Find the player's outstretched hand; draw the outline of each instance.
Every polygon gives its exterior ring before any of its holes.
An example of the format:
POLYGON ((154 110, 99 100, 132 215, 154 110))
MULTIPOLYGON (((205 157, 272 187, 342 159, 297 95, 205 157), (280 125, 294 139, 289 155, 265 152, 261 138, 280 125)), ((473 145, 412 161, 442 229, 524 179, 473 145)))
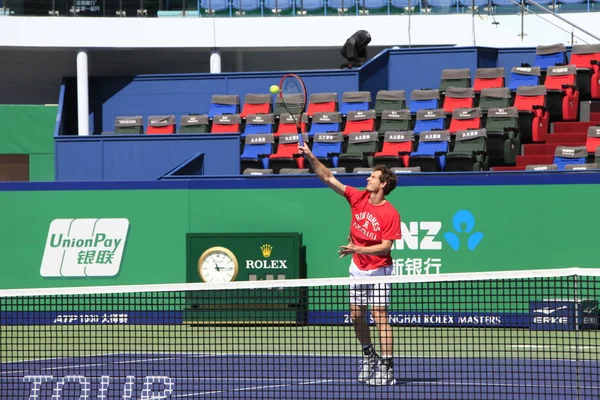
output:
POLYGON ((301 144, 298 145, 299 153, 302 154, 311 155, 312 153, 310 149, 306 143, 302 143, 304 144, 299 145, 301 144))

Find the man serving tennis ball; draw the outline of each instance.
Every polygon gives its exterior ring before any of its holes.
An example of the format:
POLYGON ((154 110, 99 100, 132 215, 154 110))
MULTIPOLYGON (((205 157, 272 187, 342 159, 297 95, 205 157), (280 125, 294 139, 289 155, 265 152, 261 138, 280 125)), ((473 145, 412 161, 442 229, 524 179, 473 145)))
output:
MULTIPOLYGON (((396 175, 384 165, 378 165, 367 179, 367 185, 364 191, 343 184, 336 179, 329 169, 316 158, 306 144, 301 144, 298 149, 310 163, 317 176, 337 193, 345 197, 351 208, 352 218, 348 245, 340 246, 339 254, 340 258, 352 254, 349 271, 352 277, 391 275, 393 267, 390 253, 393 242, 401 237, 400 216, 397 210, 384 197, 396 188, 397 180, 396 175)), ((358 285, 350 285, 350 310, 356 336, 362 346, 364 355, 358 379, 370 385, 392 385, 396 383, 393 372, 393 341, 392 330, 388 320, 387 306, 390 294, 390 284, 358 285), (372 307, 372 312, 379 334, 381 349, 381 357, 377 355, 371 341, 370 329, 366 319, 368 304, 372 307)))

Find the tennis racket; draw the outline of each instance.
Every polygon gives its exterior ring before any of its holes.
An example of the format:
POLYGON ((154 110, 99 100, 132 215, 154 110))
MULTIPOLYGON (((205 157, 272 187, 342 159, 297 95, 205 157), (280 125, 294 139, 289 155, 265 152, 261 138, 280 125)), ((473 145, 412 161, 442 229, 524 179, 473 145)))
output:
POLYGON ((279 96, 284 107, 292 117, 296 126, 300 145, 304 144, 301 126, 302 115, 306 104, 307 95, 305 86, 303 80, 295 74, 286 74, 281 79, 279 85, 279 96))

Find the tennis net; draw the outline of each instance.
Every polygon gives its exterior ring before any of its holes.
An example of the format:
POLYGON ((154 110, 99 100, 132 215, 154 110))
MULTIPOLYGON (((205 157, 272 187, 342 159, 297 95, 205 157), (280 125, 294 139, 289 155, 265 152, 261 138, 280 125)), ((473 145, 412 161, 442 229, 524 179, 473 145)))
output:
POLYGON ((571 269, 357 278, 310 279, 236 282, 215 285, 206 283, 15 290, 0 290, 0 398, 15 399, 277 399, 360 399, 371 398, 418 399, 595 399, 599 390, 598 307, 600 280, 598 270, 571 269), (356 298, 360 291, 375 288, 373 295, 384 295, 387 284, 392 288, 388 300, 388 321, 391 326, 394 361, 384 360, 380 339, 371 312, 367 316, 376 357, 367 357, 356 337, 350 313, 350 297, 356 298))

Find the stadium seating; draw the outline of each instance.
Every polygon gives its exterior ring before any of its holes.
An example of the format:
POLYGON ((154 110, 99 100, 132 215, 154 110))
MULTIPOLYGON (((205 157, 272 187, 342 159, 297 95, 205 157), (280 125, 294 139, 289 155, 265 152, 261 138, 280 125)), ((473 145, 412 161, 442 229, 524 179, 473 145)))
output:
POLYGON ((241 174, 248 168, 261 169, 269 169, 269 158, 273 151, 274 144, 275 142, 273 134, 261 134, 252 134, 245 137, 244 146, 241 156, 241 174))
POLYGON ((446 69, 442 70, 439 91, 443 93, 447 91, 447 89, 451 87, 456 88, 471 88, 471 72, 468 68, 466 69, 446 69))
POLYGON ((175 118, 172 114, 167 116, 153 116, 149 117, 148 121, 147 134, 171 134, 175 133, 176 129, 176 123, 175 118))
POLYGON ((382 112, 381 117, 381 122, 379 127, 377 130, 380 135, 380 140, 382 140, 385 132, 390 131, 406 131, 410 130, 411 120, 411 115, 409 110, 403 109, 405 110, 386 110, 382 112))
POLYGON ((311 126, 309 132, 308 130, 309 137, 313 137, 316 133, 335 132, 340 132, 341 128, 342 119, 341 115, 337 112, 318 112, 313 115, 311 126))
POLYGON ((379 90, 376 96, 374 109, 376 112, 377 117, 380 117, 385 110, 401 110, 406 108, 406 99, 404 90, 379 90))
POLYGON ((417 150, 411 153, 409 160, 409 165, 412 167, 419 167, 422 172, 439 172, 445 169, 446 159, 446 155, 449 149, 450 139, 451 141, 450 134, 447 130, 442 130, 438 131, 430 131, 422 132, 420 136, 417 150))
POLYGON ((563 65, 567 63, 567 59, 566 50, 564 44, 554 44, 552 45, 541 45, 537 47, 533 65, 534 66, 540 67, 541 70, 545 70, 550 67, 558 65, 563 65))
POLYGON ((448 130, 452 133, 456 133, 460 130, 468 130, 477 129, 481 128, 482 124, 482 118, 483 114, 480 108, 458 108, 453 111, 452 116, 448 130))
POLYGON ((416 89, 411 92, 411 99, 409 108, 411 113, 416 114, 419 110, 432 109, 438 109, 440 106, 440 91, 437 89, 416 89))
POLYGON ((512 68, 509 82, 508 87, 511 91, 515 92, 519 87, 524 86, 536 86, 540 85, 541 79, 541 72, 540 67, 522 66, 512 68))
POLYGON ((455 109, 460 108, 472 108, 474 105, 474 100, 475 96, 472 88, 459 88, 451 87, 447 89, 443 102, 443 108, 446 112, 451 114, 455 109))
POLYGON ((440 130, 444 130, 446 127, 446 112, 442 109, 436 109, 434 110, 421 110, 417 112, 415 126, 413 130, 416 135, 417 135, 424 131, 440 130))
POLYGON ((282 98, 279 94, 275 98, 275 105, 273 111, 274 116, 279 116, 284 113, 288 114, 291 113, 295 114, 299 114, 305 110, 303 109, 304 103, 304 95, 296 93, 285 94, 285 106, 282 98), (285 107, 287 104, 287 109, 285 107))
POLYGON ((522 86, 518 88, 515 99, 514 106, 519 112, 519 127, 524 143, 537 142, 545 142, 549 127, 549 114, 546 105, 546 97, 547 91, 546 87, 542 85, 536 86, 522 86))
POLYGON ((505 108, 510 106, 511 96, 510 89, 506 88, 484 88, 480 93, 480 97, 479 101, 478 106, 484 112, 491 108, 505 108))
MULTIPOLYGON (((339 156, 342 152, 343 140, 343 135, 339 132, 331 132, 327 133, 319 133, 314 136, 311 150, 317 159, 319 159, 326 167, 338 167, 338 160, 339 156)), ((312 166, 308 164, 309 169, 312 171, 312 166)))
POLYGON ((180 124, 179 133, 186 134, 201 134, 209 132, 209 121, 207 115, 183 115, 180 119, 180 124))
POLYGON ((581 100, 600 99, 600 44, 583 45, 577 44, 572 46, 572 51, 569 63, 577 68, 577 86, 581 93, 581 100))
POLYGON ((547 102, 548 109, 552 120, 560 120, 571 121, 577 119, 579 107, 579 92, 576 86, 577 80, 576 78, 577 70, 575 66, 567 65, 548 67, 546 79, 544 85, 548 89, 547 102))
MULTIPOLYGON (((282 134, 278 136, 279 141, 276 152, 270 155, 269 165, 275 174, 278 174, 282 168, 304 168, 304 158, 298 151, 298 146, 299 138, 297 133, 295 134, 282 134)), ((303 134, 305 143, 308 143, 309 138, 307 134, 303 134)))
MULTIPOLYGON (((588 153, 588 157, 595 154, 600 147, 600 125, 596 126, 590 126, 588 129, 586 141, 585 145, 588 153)), ((596 160, 600 162, 600 159, 596 160)))
POLYGON ((273 129, 274 118, 272 114, 252 114, 247 116, 246 123, 242 137, 244 137, 249 134, 262 133, 272 133, 273 129))
POLYGON ((255 114, 267 114, 271 113, 271 106, 272 96, 268 94, 247 94, 244 100, 244 104, 240 116, 245 119, 248 115, 255 114))
MULTIPOLYGON (((373 165, 381 163, 398 169, 397 173, 445 171, 484 171, 492 167, 498 170, 550 170, 554 164, 558 170, 596 169, 596 150, 600 148, 600 103, 584 103, 583 99, 600 98, 600 45, 575 45, 567 63, 567 54, 563 45, 538 46, 534 60, 511 68, 507 77, 503 67, 469 69, 465 68, 444 69, 444 63, 440 61, 441 77, 439 88, 413 89, 408 103, 404 89, 370 91, 380 83, 362 86, 371 90, 328 92, 312 93, 299 125, 315 155, 327 166, 347 172, 368 172, 373 165), (587 148, 585 156, 581 157, 578 149, 583 147, 587 148), (471 73, 475 79, 471 87, 471 73)), ((260 93, 213 94, 206 114, 180 114, 170 109, 162 115, 152 116, 136 109, 130 116, 120 116, 115 119, 115 134, 239 134, 243 145, 240 154, 242 166, 240 173, 247 174, 246 170, 264 173, 314 173, 297 152, 297 130, 295 121, 283 105, 280 96, 260 93), (259 138, 269 138, 267 143, 258 143, 259 138), (240 95, 244 99, 240 110, 240 95), (180 119, 177 130, 176 117, 180 119)), ((291 95, 286 98, 288 106, 299 112, 302 100, 291 95)), ((322 6, 346 11, 354 6, 321 2, 322 6)), ((445 5, 430 3, 422 4, 434 10, 445 5)), ((239 11, 247 6, 243 2, 232 8, 239 11)), ((288 6, 272 5, 280 11, 288 6)))
POLYGON ((114 134, 143 134, 143 117, 139 116, 118 116, 115 120, 114 134))
POLYGON ((218 115, 235 114, 239 114, 240 100, 238 95, 218 95, 216 94, 212 96, 211 104, 209 108, 208 117, 213 118, 218 115))
POLYGON ((301 132, 306 133, 308 122, 308 116, 303 113, 301 119, 299 114, 291 114, 286 112, 279 115, 279 123, 277 129, 276 136, 287 133, 297 133, 297 123, 300 123, 301 132), (300 118, 300 121, 297 120, 300 118))
POLYGON ((473 85, 473 91, 480 92, 484 89, 499 88, 503 88, 505 85, 505 71, 502 67, 500 68, 477 68, 475 72, 475 79, 473 85))
POLYGON ((508 108, 489 108, 485 125, 487 136, 487 149, 490 166, 503 165, 514 165, 516 161, 516 156, 520 154, 521 142, 521 136, 518 129, 518 109, 510 107, 508 108))
POLYGON ((359 133, 353 133, 348 136, 348 145, 347 150, 340 155, 338 161, 338 166, 345 168, 347 172, 352 172, 355 168, 362 167, 373 167, 373 157, 378 148, 378 136, 377 132, 363 132, 359 133))
POLYGON ((364 132, 371 132, 375 131, 375 121, 376 115, 374 110, 369 110, 365 111, 350 111, 347 117, 345 126, 343 131, 344 135, 348 135, 353 133, 364 132))
POLYGON ((570 165, 579 164, 586 164, 587 151, 585 146, 557 146, 555 153, 554 162, 552 162, 558 166, 558 170, 565 170, 566 166, 570 165))
POLYGON ((313 117, 315 113, 320 112, 322 113, 327 112, 338 112, 338 97, 337 93, 315 93, 310 95, 308 104, 306 112, 309 117, 313 117))
POLYGON ((213 121, 211 129, 211 133, 240 133, 241 117, 237 114, 233 114, 229 115, 214 115, 213 121))
POLYGON ((409 167, 409 158, 414 146, 414 133, 410 131, 405 131, 403 132, 386 132, 384 137, 382 150, 374 154, 374 164, 383 164, 391 168, 394 167, 409 167))
POLYGON ((367 91, 360 91, 358 92, 344 92, 342 95, 342 100, 340 104, 340 112, 343 116, 347 115, 350 111, 368 111, 371 107, 371 93, 367 91))
POLYGON ((485 129, 476 129, 474 130, 461 130, 456 133, 456 139, 453 150, 447 153, 445 171, 483 171, 488 170, 487 143, 487 134, 485 129))

